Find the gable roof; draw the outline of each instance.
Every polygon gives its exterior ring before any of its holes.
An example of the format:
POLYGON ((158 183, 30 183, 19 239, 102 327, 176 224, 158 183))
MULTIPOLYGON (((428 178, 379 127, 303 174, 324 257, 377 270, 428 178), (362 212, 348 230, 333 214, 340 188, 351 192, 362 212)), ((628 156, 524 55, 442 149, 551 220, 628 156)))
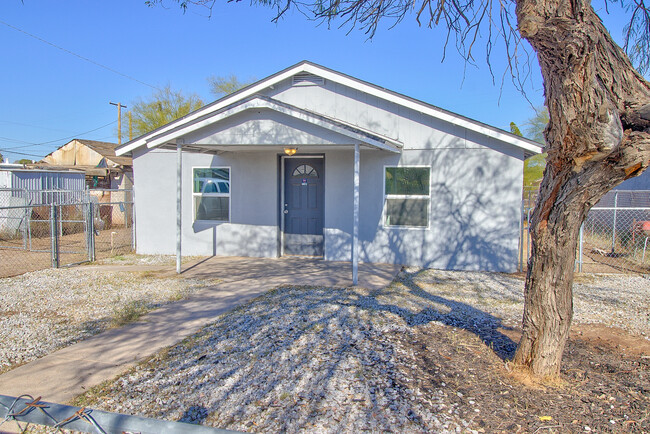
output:
POLYGON ((120 165, 132 165, 132 158, 129 157, 119 156, 116 155, 116 149, 119 145, 115 143, 106 142, 83 139, 76 139, 78 142, 83 144, 91 149, 95 151, 104 157, 113 162, 120 165))
MULTIPOLYGON (((420 112, 424 114, 450 123, 518 147, 530 154, 537 154, 542 152, 542 146, 533 141, 463 116, 364 81, 341 73, 308 61, 303 61, 250 85, 167 124, 126 143, 115 150, 117 155, 123 155, 145 145, 152 147, 158 146, 179 137, 177 132, 185 126, 195 124, 227 109, 232 105, 246 100, 252 97, 264 99, 258 93, 300 73, 312 74, 371 95, 420 112)), ((309 112, 313 115, 324 117, 325 115, 309 112)), ((293 110, 306 111, 293 106, 293 110)))
POLYGON ((119 145, 115 143, 83 139, 73 139, 45 156, 40 162, 45 162, 46 159, 71 143, 76 142, 85 146, 101 155, 103 157, 120 166, 132 166, 132 158, 127 156, 116 156, 116 149, 119 145))
POLYGON ((358 141, 362 141, 377 148, 397 153, 403 146, 401 142, 348 123, 311 111, 262 95, 255 95, 236 101, 232 104, 216 112, 212 112, 196 119, 189 120, 157 137, 151 137, 147 143, 147 147, 155 147, 163 144, 226 118, 251 109, 266 109, 293 117, 348 137, 358 141))

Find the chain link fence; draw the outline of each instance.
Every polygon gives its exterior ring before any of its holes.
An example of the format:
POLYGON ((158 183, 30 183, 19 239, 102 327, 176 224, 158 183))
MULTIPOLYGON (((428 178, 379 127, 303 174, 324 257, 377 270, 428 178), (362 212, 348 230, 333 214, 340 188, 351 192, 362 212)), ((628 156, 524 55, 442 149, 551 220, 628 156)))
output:
MULTIPOLYGON (((581 228, 576 255, 576 271, 582 272, 601 273, 634 272, 646 274, 650 272, 650 191, 646 190, 627 191, 623 190, 615 190, 607 193, 589 212, 581 228)), ((522 203, 522 223, 520 237, 520 271, 525 270, 530 254, 530 237, 528 225, 534 204, 525 197, 522 203)))
POLYGON ((17 397, 0 395, 0 432, 43 432, 44 427, 53 427, 48 432, 74 432, 107 434, 108 433, 158 433, 181 434, 228 434, 237 432, 207 426, 129 415, 42 401, 40 396, 35 398, 28 394, 17 397))
POLYGON ((118 254, 131 252, 135 249, 134 242, 133 194, 131 190, 67 190, 35 191, 11 189, 0 189, 0 277, 7 277, 45 268, 76 264, 118 254))
POLYGON ((650 191, 621 191, 609 191, 598 204, 591 209, 582 227, 581 236, 581 241, 577 259, 578 269, 585 272, 630 272, 646 273, 650 272, 650 255, 648 239, 650 235, 650 191))

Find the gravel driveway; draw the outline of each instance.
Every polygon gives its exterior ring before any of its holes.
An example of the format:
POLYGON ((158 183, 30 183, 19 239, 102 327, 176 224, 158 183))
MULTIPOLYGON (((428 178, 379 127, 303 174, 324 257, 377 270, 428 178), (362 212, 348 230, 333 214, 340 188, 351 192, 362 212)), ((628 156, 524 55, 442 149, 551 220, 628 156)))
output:
MULTIPOLYGON (((259 432, 337 432, 341 431, 440 432, 478 431, 490 421, 481 420, 483 412, 496 414, 461 389, 477 378, 479 392, 486 381, 496 382, 494 370, 503 370, 502 358, 511 356, 516 344, 501 331, 520 324, 523 307, 523 280, 499 273, 459 272, 407 269, 385 290, 370 292, 361 288, 281 287, 227 314, 192 337, 160 353, 110 384, 105 384, 80 397, 75 404, 131 414, 205 424, 230 429, 259 432), (429 336, 441 335, 439 347, 430 339, 415 347, 409 337, 417 330, 426 330, 429 336), (427 374, 416 366, 418 352, 427 353, 427 374), (489 381, 476 372, 479 362, 489 364, 489 381), (479 357, 476 367, 467 357, 479 357)), ((575 286, 575 323, 598 323, 621 327, 634 334, 646 336, 650 332, 648 299, 650 280, 634 276, 580 277, 575 286)), ((525 391, 513 400, 512 407, 522 406, 521 414, 528 418, 531 430, 544 424, 527 416, 535 402, 556 398, 534 397, 536 392, 525 391)), ((613 415, 590 416, 589 425, 621 429, 613 415)), ((568 403, 591 402, 562 391, 568 403)), ((503 384, 507 392, 513 395, 522 392, 520 387, 503 384)), ((559 400, 560 416, 563 411, 564 402, 559 400)), ((500 399, 491 398, 501 409, 500 399)), ((632 409, 624 417, 634 417, 632 409)), ((515 432, 520 422, 511 426, 515 432)))

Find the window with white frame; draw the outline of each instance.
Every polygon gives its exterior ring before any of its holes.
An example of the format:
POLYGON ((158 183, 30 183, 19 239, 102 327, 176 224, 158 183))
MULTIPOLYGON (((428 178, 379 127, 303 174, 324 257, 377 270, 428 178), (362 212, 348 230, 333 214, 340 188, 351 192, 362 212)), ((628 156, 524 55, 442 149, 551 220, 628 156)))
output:
POLYGON ((385 195, 384 224, 388 226, 409 227, 427 227, 429 219, 430 197, 430 167, 385 167, 385 195))
POLYGON ((219 221, 226 222, 230 220, 230 168, 224 167, 210 168, 193 168, 193 192, 194 212, 195 220, 214 221, 219 221))

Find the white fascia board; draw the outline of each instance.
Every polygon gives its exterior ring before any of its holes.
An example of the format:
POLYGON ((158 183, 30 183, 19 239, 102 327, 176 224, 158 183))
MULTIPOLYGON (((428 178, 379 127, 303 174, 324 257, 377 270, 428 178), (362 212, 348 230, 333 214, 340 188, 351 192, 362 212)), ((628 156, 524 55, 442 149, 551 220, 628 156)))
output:
POLYGON ((209 117, 209 118, 190 124, 185 127, 168 134, 163 134, 159 137, 146 142, 147 148, 153 148, 169 142, 200 129, 247 110, 260 109, 269 109, 318 126, 351 138, 361 143, 373 146, 377 148, 395 153, 400 153, 401 143, 389 139, 385 139, 388 143, 384 143, 361 134, 351 131, 343 126, 344 124, 334 120, 330 120, 325 117, 313 115, 286 107, 261 98, 255 98, 247 102, 209 117))
POLYGON ((442 120, 513 145, 534 153, 538 154, 542 152, 542 147, 517 138, 512 136, 470 121, 462 117, 452 115, 452 114, 412 100, 369 85, 364 83, 319 67, 312 64, 305 64, 303 70, 306 72, 321 76, 324 78, 394 103, 442 120))

